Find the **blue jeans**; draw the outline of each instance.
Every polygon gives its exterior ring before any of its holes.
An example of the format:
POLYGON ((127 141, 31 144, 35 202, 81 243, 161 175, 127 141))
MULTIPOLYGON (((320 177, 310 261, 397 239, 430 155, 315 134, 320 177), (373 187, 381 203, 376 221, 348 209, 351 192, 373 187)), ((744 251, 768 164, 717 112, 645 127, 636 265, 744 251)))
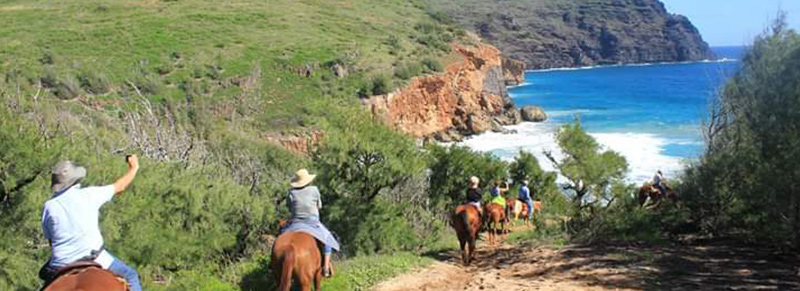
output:
POLYGON ((666 195, 666 189, 664 185, 662 184, 656 184, 656 185, 660 191, 662 196, 666 195))
POLYGON ((134 269, 128 266, 118 258, 114 257, 114 260, 110 266, 108 270, 117 275, 122 276, 126 280, 131 291, 142 291, 139 275, 134 269))

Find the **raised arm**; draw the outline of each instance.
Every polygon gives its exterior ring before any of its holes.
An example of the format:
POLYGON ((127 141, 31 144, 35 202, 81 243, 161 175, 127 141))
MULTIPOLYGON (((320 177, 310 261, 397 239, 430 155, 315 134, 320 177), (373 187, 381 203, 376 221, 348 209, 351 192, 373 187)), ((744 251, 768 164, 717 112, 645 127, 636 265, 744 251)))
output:
POLYGON ((138 159, 136 155, 131 155, 126 158, 128 165, 128 169, 126 173, 121 177, 114 182, 114 193, 118 194, 124 191, 131 183, 135 177, 139 168, 138 159))

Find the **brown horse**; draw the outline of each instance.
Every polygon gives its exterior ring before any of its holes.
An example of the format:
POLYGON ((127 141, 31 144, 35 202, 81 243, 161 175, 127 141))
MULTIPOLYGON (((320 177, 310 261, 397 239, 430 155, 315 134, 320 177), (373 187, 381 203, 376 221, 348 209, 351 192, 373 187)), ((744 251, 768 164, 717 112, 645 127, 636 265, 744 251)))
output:
MULTIPOLYGON (((652 203, 654 203, 652 207, 656 208, 660 207, 663 198, 661 192, 658 188, 653 185, 646 183, 640 189, 638 193, 638 202, 640 207, 644 207, 647 202, 648 197, 652 203)), ((666 194, 665 197, 670 200, 674 203, 678 202, 678 198, 676 193, 669 187, 665 185, 666 194)))
MULTIPOLYGON (((529 221, 528 212, 528 205, 524 201, 517 199, 508 200, 507 206, 510 213, 514 215, 514 221, 518 221, 521 215, 524 221, 529 221)), ((533 201, 533 213, 541 211, 542 205, 541 201, 533 201)))
POLYGON ((497 239, 496 234, 498 230, 498 224, 500 225, 503 235, 507 229, 505 225, 506 217, 505 210, 501 204, 497 203, 490 203, 486 205, 484 213, 485 213, 485 219, 487 222, 489 234, 489 241, 491 245, 497 245, 497 239))
POLYGON ((127 281, 107 270, 102 269, 98 264, 83 264, 74 266, 68 266, 61 270, 54 281, 43 290, 46 291, 70 290, 93 291, 128 291, 127 281))
POLYGON ((451 218, 451 225, 455 230, 459 240, 462 253, 462 261, 465 266, 469 266, 474 257, 476 245, 476 241, 481 224, 481 218, 477 207, 470 204, 465 204, 457 207, 451 218))
POLYGON ((279 236, 276 240, 273 246, 271 256, 271 268, 276 280, 279 284, 277 290, 286 291, 290 290, 293 278, 300 285, 300 289, 304 291, 311 290, 312 279, 316 290, 321 290, 321 253, 317 244, 317 240, 311 235, 301 232, 288 232, 279 236))

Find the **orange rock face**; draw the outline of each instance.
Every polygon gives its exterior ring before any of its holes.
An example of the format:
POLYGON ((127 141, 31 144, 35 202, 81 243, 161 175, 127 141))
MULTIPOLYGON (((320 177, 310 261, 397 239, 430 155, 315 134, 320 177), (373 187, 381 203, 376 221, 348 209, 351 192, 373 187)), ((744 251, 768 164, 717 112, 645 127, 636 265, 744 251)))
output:
POLYGON ((500 117, 513 108, 505 87, 506 82, 499 50, 492 46, 484 44, 480 44, 474 47, 454 46, 453 50, 464 58, 448 65, 444 73, 413 78, 407 86, 387 95, 374 96, 363 101, 375 117, 398 129, 420 138, 432 136, 434 133, 454 130, 463 134, 472 134, 494 129, 500 125, 514 123, 500 117))

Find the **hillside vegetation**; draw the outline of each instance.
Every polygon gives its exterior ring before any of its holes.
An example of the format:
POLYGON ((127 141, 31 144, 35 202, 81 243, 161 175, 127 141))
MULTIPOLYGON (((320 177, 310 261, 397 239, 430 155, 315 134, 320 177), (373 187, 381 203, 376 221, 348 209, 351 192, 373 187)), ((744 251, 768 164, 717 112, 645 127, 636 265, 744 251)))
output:
POLYGON ((420 192, 406 185, 424 184, 425 157, 411 138, 373 121, 370 115, 359 107, 359 96, 388 93, 412 76, 440 71, 450 57, 450 42, 461 40, 464 31, 431 18, 420 3, 405 1, 224 1, 179 0, 175 1, 7 1, 0 5, 0 107, 0 235, 4 238, 0 244, 0 290, 35 290, 40 285, 36 273, 50 254, 39 225, 42 203, 49 198, 49 169, 59 160, 70 159, 90 170, 85 184, 110 183, 124 171, 123 154, 140 153, 143 167, 131 188, 102 210, 101 224, 108 250, 139 270, 146 289, 191 290, 270 290, 271 279, 265 263, 278 220, 287 218, 285 206, 280 204, 292 173, 303 165, 320 174, 318 181, 327 204, 322 217, 339 236, 346 247, 341 256, 399 251, 420 251, 435 240, 444 223, 423 219, 435 209, 425 209, 414 199, 420 192), (408 221, 403 215, 419 212, 420 220, 408 221), (365 159, 371 159, 370 167, 363 169, 365 159))
POLYGON ((714 58, 713 54, 692 23, 684 16, 670 14, 659 0, 478 0, 454 1, 426 0, 431 10, 439 14, 448 16, 502 50, 504 54, 527 64, 529 69, 599 65, 625 63, 693 61, 714 58))

